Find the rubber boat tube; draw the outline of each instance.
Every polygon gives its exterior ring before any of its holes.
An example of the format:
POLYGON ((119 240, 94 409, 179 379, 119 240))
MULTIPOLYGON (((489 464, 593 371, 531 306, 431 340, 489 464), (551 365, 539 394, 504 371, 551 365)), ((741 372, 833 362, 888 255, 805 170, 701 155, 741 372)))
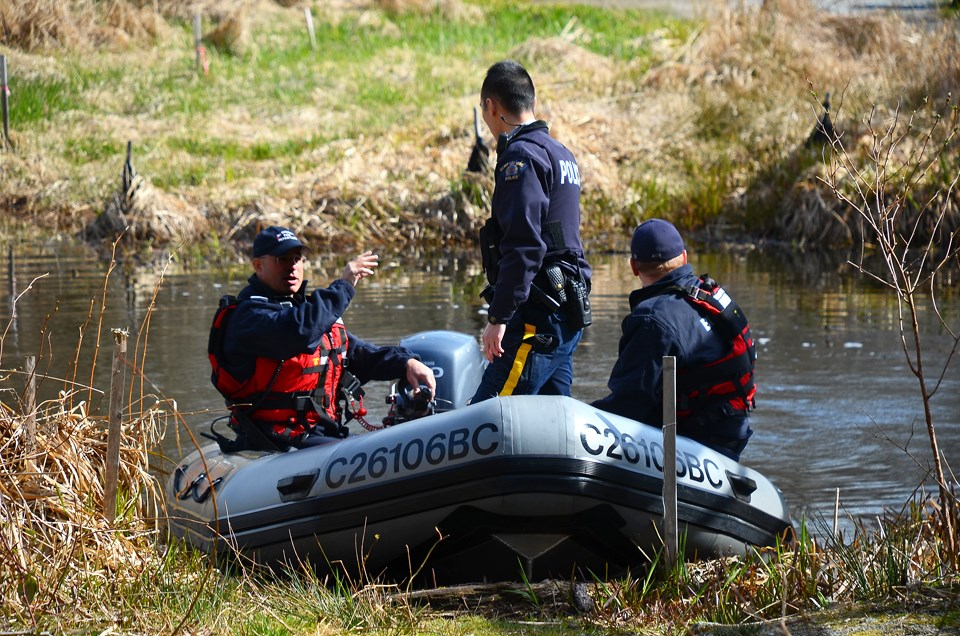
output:
MULTIPOLYGON (((450 410, 331 444, 283 453, 245 452, 223 454, 215 443, 189 454, 172 474, 165 489, 171 533, 211 555, 248 558, 270 566, 290 562, 398 579, 417 573, 431 584, 503 580, 608 576, 644 566, 661 547, 663 444, 661 429, 602 411, 571 398, 555 396, 502 397, 463 407, 455 396, 450 410)), ((678 525, 687 559, 741 554, 750 546, 771 546, 793 531, 788 510, 780 490, 763 475, 690 439, 677 438, 678 525)))

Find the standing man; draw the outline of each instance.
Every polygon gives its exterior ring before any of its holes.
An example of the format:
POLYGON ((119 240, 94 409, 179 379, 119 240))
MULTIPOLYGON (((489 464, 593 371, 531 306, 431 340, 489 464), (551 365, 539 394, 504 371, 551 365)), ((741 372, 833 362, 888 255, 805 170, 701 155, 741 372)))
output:
POLYGON ((426 385, 435 393, 436 384, 433 372, 410 351, 401 347, 379 347, 365 342, 347 331, 341 317, 355 293, 355 284, 373 273, 379 258, 368 250, 347 264, 340 279, 307 295, 307 281, 303 278, 305 246, 290 229, 273 226, 262 230, 253 241, 253 274, 237 297, 224 296, 215 315, 210 335, 209 348, 213 384, 224 397, 231 411, 230 425, 238 434, 231 450, 250 448, 276 450, 315 445, 347 436, 344 418, 353 399, 363 395, 357 390, 364 382, 405 377, 412 387, 426 385))
POLYGON ((489 67, 480 94, 483 121, 498 140, 491 217, 481 231, 481 251, 488 284, 482 295, 489 304, 488 323, 482 334, 482 350, 489 363, 472 403, 500 395, 531 394, 570 395, 573 373, 573 352, 581 337, 582 328, 590 324, 589 298, 590 268, 584 257, 580 236, 580 171, 572 153, 549 135, 547 122, 535 119, 536 92, 531 77, 519 63, 507 59, 489 67))
POLYGON ((754 407, 755 386, 753 378, 756 352, 746 317, 729 295, 706 275, 698 277, 693 274, 681 236, 670 222, 653 218, 639 225, 632 236, 630 264, 633 274, 640 279, 641 287, 629 294, 631 313, 623 319, 619 353, 608 383, 611 395, 592 403, 594 407, 655 426, 663 426, 662 361, 663 356, 676 356, 677 376, 677 434, 696 440, 737 461, 752 434, 748 414, 754 407))

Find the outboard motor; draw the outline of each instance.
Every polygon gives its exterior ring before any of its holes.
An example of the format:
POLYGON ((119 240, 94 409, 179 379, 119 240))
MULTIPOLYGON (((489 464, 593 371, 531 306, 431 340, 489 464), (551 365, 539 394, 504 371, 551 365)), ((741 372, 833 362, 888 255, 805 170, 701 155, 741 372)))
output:
MULTIPOLYGON (((479 385, 486 363, 482 355, 476 338, 464 333, 449 331, 427 331, 411 335, 401 340, 400 345, 418 354, 422 362, 433 370, 436 379, 435 412, 442 412, 466 406, 467 402, 473 395, 479 385)), ((410 393, 410 397, 415 397, 418 391, 411 392, 407 383, 403 381, 395 392, 396 397, 410 393)))

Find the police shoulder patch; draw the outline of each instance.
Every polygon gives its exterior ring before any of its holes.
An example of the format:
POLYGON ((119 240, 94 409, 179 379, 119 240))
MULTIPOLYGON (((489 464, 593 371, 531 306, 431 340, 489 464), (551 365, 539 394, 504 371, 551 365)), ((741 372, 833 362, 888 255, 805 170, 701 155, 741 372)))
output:
POLYGON ((501 172, 505 181, 510 181, 518 179, 523 172, 527 169, 528 165, 527 161, 517 160, 513 160, 505 163, 500 169, 501 172))

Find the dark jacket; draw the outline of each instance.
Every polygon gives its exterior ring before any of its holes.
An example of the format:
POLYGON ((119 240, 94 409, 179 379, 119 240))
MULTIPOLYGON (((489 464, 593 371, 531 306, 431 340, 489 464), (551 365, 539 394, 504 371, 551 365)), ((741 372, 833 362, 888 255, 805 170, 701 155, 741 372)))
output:
POLYGON ((499 149, 495 175, 495 188, 491 204, 493 217, 501 232, 499 270, 488 314, 506 323, 529 297, 531 282, 546 262, 566 254, 572 270, 579 269, 583 279, 589 283, 590 267, 584 258, 580 237, 580 173, 575 158, 569 150, 549 135, 547 125, 540 121, 518 128, 510 138, 506 146, 499 149))
MULTIPOLYGON (((633 291, 630 296, 631 313, 623 319, 618 357, 607 385, 612 394, 592 404, 598 408, 656 426, 663 425, 662 385, 663 381, 662 357, 675 356, 678 371, 700 368, 727 355, 732 345, 704 324, 703 316, 688 302, 675 293, 661 293, 668 287, 697 285, 699 280, 689 265, 683 265, 652 285, 633 291)), ((750 436, 748 416, 744 413, 711 420, 707 431, 695 430, 678 423, 678 434, 699 439, 710 437, 743 441, 750 436)))
MULTIPOLYGON (((307 280, 294 296, 279 296, 252 274, 247 285, 238 295, 238 304, 230 319, 225 336, 224 351, 221 365, 240 381, 251 376, 254 371, 256 358, 261 357, 280 360, 316 350, 324 334, 328 332, 345 311, 355 293, 354 287, 344 280, 334 281, 328 288, 316 289, 308 297, 305 293, 307 280)), ((348 370, 362 382, 373 380, 389 380, 405 376, 405 362, 416 355, 406 349, 395 346, 381 347, 363 341, 350 333, 347 355, 348 370)))

